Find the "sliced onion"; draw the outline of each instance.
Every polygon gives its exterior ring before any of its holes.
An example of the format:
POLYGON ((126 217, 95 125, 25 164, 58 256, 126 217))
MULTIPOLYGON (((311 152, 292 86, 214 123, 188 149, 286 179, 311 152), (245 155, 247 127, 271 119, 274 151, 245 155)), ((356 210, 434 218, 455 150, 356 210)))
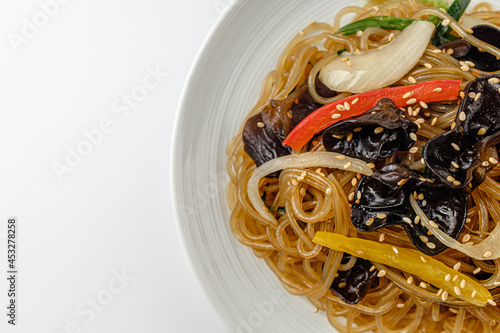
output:
POLYGON ((435 28, 433 23, 426 21, 415 21, 389 43, 378 48, 362 52, 344 53, 330 62, 320 71, 319 78, 327 87, 334 91, 345 92, 360 93, 385 87, 396 82, 409 72, 418 62, 427 48, 435 28), (347 62, 345 58, 349 59, 347 62))
POLYGON ((428 218, 419 206, 413 196, 410 196, 410 202, 415 212, 420 218, 423 225, 427 227, 435 237, 445 245, 449 247, 457 250, 467 255, 472 258, 479 260, 490 260, 500 258, 500 224, 496 226, 486 239, 477 244, 462 244, 439 229, 433 228, 430 223, 428 218))
POLYGON ((255 170, 249 179, 247 185, 247 190, 249 199, 256 211, 263 217, 272 223, 277 225, 276 219, 269 211, 260 197, 259 187, 260 180, 267 175, 277 171, 289 168, 299 168, 322 167, 340 169, 371 176, 373 172, 364 161, 357 159, 348 157, 341 154, 329 152, 308 152, 300 154, 290 155, 277 158, 269 161, 263 164, 255 170), (337 159, 338 156, 342 156, 341 159, 337 159))

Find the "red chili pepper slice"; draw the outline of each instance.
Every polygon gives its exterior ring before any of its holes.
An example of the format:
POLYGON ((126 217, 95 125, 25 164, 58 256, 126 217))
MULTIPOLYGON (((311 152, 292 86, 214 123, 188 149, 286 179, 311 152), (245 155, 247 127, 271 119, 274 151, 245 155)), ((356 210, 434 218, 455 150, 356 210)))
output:
POLYGON ((457 99, 460 90, 461 80, 433 80, 414 85, 385 88, 371 91, 350 96, 333 102, 323 106, 312 113, 300 122, 288 135, 283 142, 283 145, 287 145, 296 150, 299 150, 312 139, 315 134, 340 121, 363 114, 368 110, 376 106, 377 102, 383 98, 390 98, 398 108, 421 102, 427 103, 438 101, 449 101, 457 99))

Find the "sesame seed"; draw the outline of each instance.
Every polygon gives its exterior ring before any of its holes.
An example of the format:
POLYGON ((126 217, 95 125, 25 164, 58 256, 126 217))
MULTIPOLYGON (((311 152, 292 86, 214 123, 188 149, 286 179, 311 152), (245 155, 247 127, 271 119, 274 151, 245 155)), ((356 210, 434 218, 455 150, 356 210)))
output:
POLYGON ((358 174, 357 172, 356 177, 358 180, 361 180, 362 176, 359 172, 358 174))
POLYGON ((304 179, 304 177, 300 176, 302 177, 297 177, 297 181, 298 181, 302 182, 304 179))
POLYGON ((370 218, 365 222, 366 226, 371 226, 373 224, 374 220, 374 218, 370 218))
POLYGON ((394 39, 395 35, 394 33, 391 33, 388 38, 389 43, 390 42, 394 39))
POLYGON ((410 107, 409 106, 407 110, 408 114, 408 115, 413 116, 413 110, 411 106, 410 107))
POLYGON ((374 129, 374 133, 377 134, 379 134, 384 131, 384 128, 382 127, 378 127, 374 129))
POLYGON ((470 234, 465 234, 462 238, 462 242, 464 243, 468 242, 471 238, 470 234))
POLYGON ((458 275, 455 275, 452 280, 452 282, 454 282, 458 280, 458 275))
POLYGON ((383 213, 377 213, 376 217, 380 219, 384 219, 387 218, 387 214, 383 213))
POLYGON ((442 288, 441 290, 440 288, 436 294, 437 297, 440 297, 443 292, 442 288))
POLYGON ((350 110, 351 109, 350 104, 346 101, 345 103, 344 101, 344 106, 345 110, 350 110))
POLYGON ((481 93, 479 93, 481 92, 477 93, 475 99, 474 97, 474 101, 478 101, 479 97, 480 99, 481 93))
POLYGON ((353 192, 349 194, 348 199, 349 201, 353 201, 354 199, 354 194, 355 196, 354 192, 353 192))
POLYGON ((340 288, 340 289, 345 287, 346 286, 346 282, 342 282, 338 284, 338 288, 340 288))
POLYGON ((456 180, 454 182, 453 180, 453 185, 456 186, 460 186, 462 183, 460 181, 456 180))
POLYGON ((474 99, 476 97, 476 93, 474 92, 470 92, 468 95, 468 97, 474 99))
POLYGON ((490 305, 494 306, 498 305, 491 299, 487 299, 487 301, 490 305))
POLYGON ((425 119, 421 118, 420 118, 415 121, 415 122, 419 124, 423 124, 425 121, 425 119))
POLYGON ((399 254, 399 252, 396 246, 393 246, 392 248, 395 253, 398 254, 399 254))
POLYGON ((442 26, 448 26, 450 24, 450 20, 448 19, 446 19, 441 22, 442 26))
POLYGON ((424 208, 427 204, 427 201, 425 200, 422 201, 422 205, 424 208))
POLYGON ((412 220, 411 219, 407 217, 404 217, 402 218, 404 222, 411 224, 412 224, 412 220))
POLYGON ((473 272, 473 274, 478 274, 481 270, 480 266, 479 268, 478 266, 473 272))
POLYGON ((414 98, 412 98, 408 100, 406 104, 409 105, 414 104, 418 101, 414 98))
POLYGON ((487 161, 483 161, 482 164, 482 166, 487 167, 489 166, 489 162, 487 161))
POLYGON ((359 100, 359 99, 357 96, 351 103, 352 105, 356 104, 359 100))
POLYGON ((380 234, 379 238, 379 242, 383 242, 385 239, 385 234, 383 233, 381 234, 380 234))
POLYGON ((461 262, 457 262, 453 267, 453 269, 458 271, 461 267, 461 262))
POLYGON ((364 251, 358 249, 357 251, 356 249, 356 253, 361 256, 365 254, 364 251))
POLYGON ((386 271, 384 270, 380 270, 377 275, 379 278, 384 276, 386 275, 386 271))
POLYGON ((414 199, 416 200, 418 197, 418 195, 416 191, 414 191, 413 194, 414 199))
POLYGON ((396 306, 398 308, 403 308, 405 306, 404 303, 398 302, 396 306))
POLYGON ((426 289, 428 287, 426 283, 422 281, 423 282, 420 282, 419 286, 422 288, 426 289))
POLYGON ((264 128, 265 126, 266 125, 262 122, 258 122, 257 125, 259 128, 264 128))
POLYGON ((347 66, 352 67, 352 62, 350 61, 348 61, 346 62, 347 66))
POLYGON ((375 168, 375 164, 373 163, 369 163, 368 162, 367 167, 371 169, 375 168))
POLYGON ((371 272, 375 270, 376 268, 376 267, 372 265, 369 270, 371 272))
POLYGON ((471 68, 467 65, 465 64, 461 66, 460 69, 465 72, 468 72, 470 69, 471 68))
POLYGON ((466 31, 467 33, 472 34, 475 32, 470 28, 467 28, 466 31))
POLYGON ((431 249, 435 249, 436 247, 436 245, 435 244, 431 242, 427 242, 426 245, 427 247, 431 249))
POLYGON ((333 134, 332 137, 339 140, 343 139, 345 137, 342 135, 337 135, 333 134))
POLYGON ((297 180, 293 179, 292 179, 291 183, 293 184, 291 185, 297 186, 298 184, 297 180))
POLYGON ((454 53, 454 49, 450 48, 445 52, 449 55, 452 55, 454 53))
POLYGON ((410 139, 414 140, 412 141, 417 141, 417 135, 415 133, 411 132, 409 135, 410 139))
POLYGON ((425 63, 424 66, 429 69, 432 69, 434 67, 429 63, 425 63))
POLYGON ((361 191, 357 191, 357 195, 356 193, 357 199, 361 199, 362 195, 361 191))
POLYGON ((451 143, 451 145, 456 151, 460 151, 460 147, 455 143, 451 143))
POLYGON ((411 153, 417 153, 418 151, 418 147, 413 147, 408 151, 411 153))
POLYGON ((430 224, 432 228, 437 229, 439 229, 439 227, 433 220, 429 220, 429 224, 430 224))
POLYGON ((331 188, 327 188, 326 190, 326 194, 329 195, 331 195, 333 192, 331 188))
POLYGON ((420 255, 420 260, 421 258, 422 262, 426 263, 427 261, 427 259, 425 257, 421 256, 420 255))
POLYGON ((420 235, 419 238, 423 243, 427 243, 429 241, 428 237, 427 237, 424 235, 420 235))
POLYGON ((425 199, 423 198, 425 198, 423 193, 420 193, 417 197, 417 199, 421 201, 425 199))
POLYGON ((411 76, 407 79, 412 83, 415 84, 417 82, 415 78, 411 76))
POLYGON ((356 186, 358 181, 357 178, 353 178, 351 181, 352 186, 356 186))
POLYGON ((350 142, 351 141, 353 137, 353 133, 349 133, 347 136, 347 141, 350 142))
POLYGON ((486 133, 486 128, 482 127, 478 130, 480 131, 477 131, 477 135, 485 135, 486 133))
POLYGON ((466 280, 465 279, 461 279, 463 280, 460 282, 460 288, 465 288, 466 284, 466 280))
POLYGON ((451 280, 451 274, 447 274, 445 277, 445 281, 448 282, 451 280))
POLYGON ((491 257, 492 253, 493 252, 487 251, 485 253, 484 251, 483 258, 487 258, 491 257))
POLYGON ((438 118, 436 117, 434 117, 431 122, 431 126, 435 126, 437 122, 438 118))
POLYGON ((455 294, 459 296, 461 295, 461 291, 459 287, 458 286, 454 286, 454 290, 455 294))
POLYGON ((466 116, 465 112, 462 111, 459 116, 459 118, 461 121, 465 121, 466 120, 466 116))
POLYGON ((433 51, 432 49, 432 52, 438 54, 438 53, 442 53, 442 50, 438 49, 434 49, 433 51))
POLYGON ((299 192, 301 196, 305 196, 306 194, 306 190, 303 188, 302 187, 299 191, 299 192))
POLYGON ((432 91, 435 92, 441 92, 442 90, 442 88, 440 87, 436 88, 432 91))
POLYGON ((462 91, 461 90, 459 94, 462 99, 465 98, 465 93, 462 91))
POLYGON ((361 30, 360 30, 356 32, 356 36, 359 37, 361 37, 363 35, 363 31, 361 30))
POLYGON ((460 166, 454 161, 452 161, 451 164, 453 167, 458 169, 460 166))
POLYGON ((352 164, 352 162, 350 161, 346 163, 345 163, 343 167, 346 169, 350 167, 352 164))
POLYGON ((341 117, 341 114, 337 113, 335 113, 331 116, 332 118, 333 119, 337 119, 341 117))
POLYGON ((337 104, 336 107, 337 110, 340 111, 344 111, 345 109, 343 105, 341 104, 337 104))
POLYGON ((498 164, 498 160, 494 159, 496 158, 490 157, 489 160, 490 163, 493 164, 498 164))
POLYGON ((454 129, 456 127, 456 123, 457 122, 453 121, 450 127, 450 129, 454 129))
POLYGON ((474 289, 471 294, 471 299, 474 299, 476 297, 477 293, 476 289, 475 291, 474 289))
POLYGON ((414 219, 414 223, 417 224, 420 222, 420 216, 417 215, 414 219))
POLYGON ((408 92, 403 95, 404 100, 405 99, 407 99, 411 97, 414 93, 413 91, 410 91, 408 92))
POLYGON ((441 299, 444 301, 446 301, 448 297, 448 293, 447 291, 443 291, 442 296, 441 294, 441 299))
POLYGON ((345 160, 346 158, 346 156, 342 155, 338 155, 334 157, 338 160, 345 160))
POLYGON ((362 129, 362 127, 358 127, 354 129, 353 132, 360 132, 362 129))
POLYGON ((493 78, 489 78, 488 81, 488 82, 492 84, 496 84, 500 83, 500 79, 495 77, 491 77, 493 78))
POLYGON ((452 176, 448 176, 447 179, 448 182, 454 182, 455 180, 456 179, 452 176))
POLYGON ((289 119, 292 119, 293 117, 293 115, 291 111, 287 111, 287 115, 289 119))
POLYGON ((350 60, 349 59, 348 57, 345 57, 341 59, 342 62, 346 62, 350 60))

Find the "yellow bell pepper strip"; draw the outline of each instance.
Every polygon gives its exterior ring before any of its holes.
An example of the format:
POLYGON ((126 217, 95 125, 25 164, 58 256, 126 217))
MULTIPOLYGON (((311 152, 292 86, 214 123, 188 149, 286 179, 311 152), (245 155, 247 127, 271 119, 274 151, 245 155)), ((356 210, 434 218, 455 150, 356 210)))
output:
POLYGON ((456 297, 478 306, 484 306, 488 303, 494 304, 492 300, 493 298, 489 291, 467 275, 447 266, 443 263, 416 250, 384 244, 373 241, 356 238, 350 238, 343 235, 329 232, 317 232, 313 240, 317 244, 328 247, 333 250, 344 252, 363 259, 384 264, 420 277, 429 283, 456 297))
POLYGON ((300 122, 288 135, 283 142, 283 145, 287 145, 295 150, 299 150, 312 139, 315 134, 340 121, 364 114, 368 110, 376 106, 377 102, 383 98, 390 98, 398 108, 421 102, 449 101, 457 99, 460 90, 461 80, 435 80, 407 86, 402 86, 379 89, 350 96, 333 102, 323 106, 313 112, 300 122))

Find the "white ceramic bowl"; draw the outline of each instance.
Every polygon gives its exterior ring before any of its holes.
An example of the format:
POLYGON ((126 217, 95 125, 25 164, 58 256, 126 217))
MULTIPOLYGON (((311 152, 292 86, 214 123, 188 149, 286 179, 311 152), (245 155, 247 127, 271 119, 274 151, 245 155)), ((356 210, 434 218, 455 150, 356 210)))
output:
POLYGON ((264 77, 275 65, 282 50, 291 38, 311 21, 333 22, 333 17, 339 9, 349 5, 361 5, 363 0, 317 0, 313 1, 265 0, 246 0, 236 2, 217 24, 198 56, 185 87, 176 123, 173 144, 172 167, 172 180, 177 219, 186 250, 198 279, 216 309, 231 332, 257 333, 308 332, 335 332, 328 322, 324 313, 313 314, 314 307, 307 299, 289 295, 263 261, 255 257, 251 251, 235 240, 229 227, 229 209, 226 203, 225 189, 227 184, 225 148, 228 142, 235 134, 245 116, 256 102, 264 77))

